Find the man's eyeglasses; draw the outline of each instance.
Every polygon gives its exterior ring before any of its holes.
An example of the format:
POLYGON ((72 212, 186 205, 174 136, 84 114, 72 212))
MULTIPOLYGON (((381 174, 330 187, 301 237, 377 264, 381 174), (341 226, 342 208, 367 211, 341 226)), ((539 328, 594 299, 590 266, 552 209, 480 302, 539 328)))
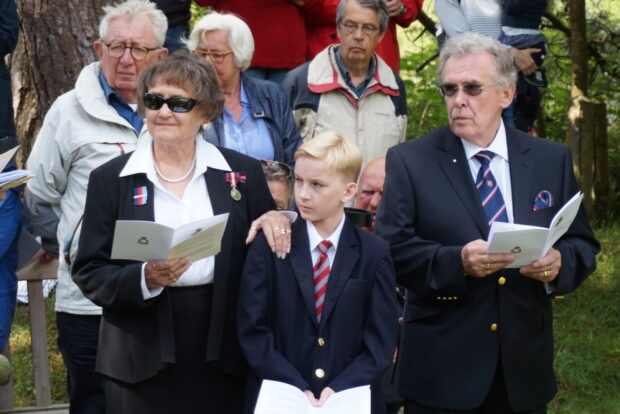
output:
POLYGON ((125 52, 126 49, 130 49, 130 53, 134 60, 138 61, 142 60, 146 58, 150 51, 160 49, 160 47, 150 48, 145 47, 141 46, 128 46, 123 43, 103 43, 108 49, 110 56, 114 58, 121 58, 125 52))
POLYGON ((208 51, 203 49, 196 49, 191 52, 197 55, 198 55, 204 59, 211 58, 214 62, 219 63, 220 63, 224 60, 226 56, 233 54, 233 51, 223 52, 212 51, 208 51))
POLYGON ((190 112, 197 102, 196 100, 191 98, 185 97, 173 97, 165 99, 161 96, 156 94, 146 93, 145 92, 143 101, 146 108, 153 110, 159 110, 163 106, 164 102, 172 112, 183 113, 190 112))
POLYGON ((498 84, 500 82, 495 82, 487 85, 471 84, 466 84, 460 87, 458 85, 446 83, 438 86, 438 90, 441 96, 446 97, 450 97, 455 96, 461 88, 467 95, 472 96, 479 96, 483 90, 487 88, 498 84))
POLYGON ((341 26, 345 32, 351 34, 356 32, 361 27, 363 33, 367 35, 367 36, 371 36, 380 30, 377 26, 370 24, 364 24, 360 25, 350 21, 342 22, 341 26))

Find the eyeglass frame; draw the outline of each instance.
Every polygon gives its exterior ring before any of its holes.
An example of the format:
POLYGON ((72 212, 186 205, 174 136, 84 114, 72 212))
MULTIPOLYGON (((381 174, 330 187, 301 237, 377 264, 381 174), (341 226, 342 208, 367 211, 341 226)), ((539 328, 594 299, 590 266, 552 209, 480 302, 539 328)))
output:
POLYGON ((437 88, 438 93, 443 97, 455 97, 461 89, 467 96, 475 97, 481 95, 484 89, 502 83, 497 81, 490 84, 484 85, 479 85, 475 83, 467 83, 462 86, 456 85, 457 84, 446 83, 438 85, 437 88), (455 87, 454 91, 449 93, 446 92, 446 86, 455 87), (471 92, 476 91, 475 94, 471 92))
POLYGON ((376 34, 381 28, 369 23, 359 24, 352 21, 345 21, 338 24, 342 26, 344 31, 349 34, 352 34, 356 32, 361 28, 363 33, 368 36, 372 36, 376 34))
POLYGON ((146 92, 143 96, 143 102, 146 109, 158 111, 166 104, 170 111, 177 113, 186 113, 190 112, 194 108, 198 101, 196 99, 187 97, 175 96, 167 98, 164 98, 160 95, 152 93, 146 92), (184 108, 180 106, 174 104, 173 100, 177 100, 180 99, 186 101, 190 104, 189 108, 184 108), (149 97, 153 97, 160 103, 159 107, 149 107, 146 102, 149 101, 149 97), (179 111, 179 108, 184 109, 179 111))
POLYGON ((293 175, 293 170, 286 164, 282 162, 274 160, 259 159, 261 165, 265 166, 270 169, 276 169, 276 168, 282 171, 286 176, 287 181, 288 180, 292 180, 291 179, 293 175))
POLYGON ((205 50, 200 48, 190 51, 194 54, 199 56, 203 59, 207 60, 207 57, 211 58, 214 62, 219 63, 223 62, 227 55, 235 54, 232 50, 226 52, 212 51, 205 50))
POLYGON ((128 46, 122 42, 113 42, 107 43, 102 40, 99 41, 106 46, 111 57, 116 58, 121 58, 124 54, 126 49, 130 49, 130 54, 134 60, 139 61, 146 59, 150 52, 162 48, 162 46, 158 46, 153 48, 149 48, 144 46, 128 46), (123 46, 123 50, 121 54, 117 56, 113 55, 111 45, 123 46), (143 57, 136 57, 134 53, 135 49, 136 50, 147 51, 143 57))

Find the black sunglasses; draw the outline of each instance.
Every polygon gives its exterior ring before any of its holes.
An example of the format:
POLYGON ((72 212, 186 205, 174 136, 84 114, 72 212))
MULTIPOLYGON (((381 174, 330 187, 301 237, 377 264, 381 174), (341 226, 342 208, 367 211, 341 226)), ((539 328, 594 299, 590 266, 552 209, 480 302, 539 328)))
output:
POLYGON ((498 84, 498 82, 495 82, 487 85, 471 84, 466 84, 461 87, 457 85, 453 84, 443 84, 438 86, 438 90, 441 96, 448 97, 454 96, 461 88, 468 96, 477 96, 481 94, 483 90, 491 86, 498 84))
POLYGON ((159 110, 163 105, 165 103, 171 111, 179 113, 185 113, 191 111, 197 102, 196 100, 191 98, 185 97, 173 97, 165 99, 161 96, 156 94, 146 93, 144 95, 144 104, 146 108, 153 110, 159 110))

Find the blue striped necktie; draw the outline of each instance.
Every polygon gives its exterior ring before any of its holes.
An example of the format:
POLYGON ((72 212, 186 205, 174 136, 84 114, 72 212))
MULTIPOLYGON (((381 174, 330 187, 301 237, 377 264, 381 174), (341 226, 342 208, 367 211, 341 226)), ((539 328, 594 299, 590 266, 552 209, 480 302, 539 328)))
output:
POLYGON ((484 150, 479 152, 474 156, 481 164, 476 180, 476 188, 478 191, 483 208, 487 217, 489 226, 495 221, 508 222, 508 218, 506 208, 499 186, 490 169, 490 162, 495 155, 493 152, 484 150))

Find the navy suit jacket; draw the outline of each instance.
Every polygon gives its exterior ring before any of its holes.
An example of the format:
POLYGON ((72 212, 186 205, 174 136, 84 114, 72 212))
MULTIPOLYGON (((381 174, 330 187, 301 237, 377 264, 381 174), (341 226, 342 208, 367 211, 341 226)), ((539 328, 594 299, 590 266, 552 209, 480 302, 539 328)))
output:
MULTIPOLYGON (((97 371, 116 379, 131 383, 136 383, 152 377, 168 363, 175 363, 175 352, 171 306, 167 287, 155 298, 143 300, 140 282, 142 261, 112 260, 110 256, 116 220, 154 220, 153 186, 144 173, 122 177, 118 177, 131 154, 126 154, 112 160, 93 171, 90 177, 77 258, 73 267, 73 278, 88 298, 103 308, 102 320, 96 366, 97 371), (133 200, 134 188, 146 186, 149 197, 145 205, 136 205, 133 200)), ((213 299, 205 360, 223 371, 234 374, 245 374, 246 366, 238 344, 235 325, 237 296, 247 247, 245 241, 251 222, 267 211, 276 209, 259 162, 229 149, 219 148, 233 172, 245 172, 246 182, 237 186, 242 196, 239 202, 230 197, 230 186, 225 179, 225 171, 209 167, 204 175, 214 214, 230 213, 221 244, 221 251, 215 256, 213 299)))
MULTIPOLYGON (((284 260, 276 259, 262 235, 254 242, 247 257, 239 299, 238 321, 239 339, 244 353, 254 375, 248 380, 250 402, 255 400, 262 379, 270 379, 292 384, 301 390, 310 389, 317 397, 326 386, 337 391, 368 384, 377 384, 382 374, 389 365, 396 346, 397 306, 394 292, 395 277, 387 243, 379 238, 363 231, 346 220, 341 234, 334 262, 331 269, 321 322, 317 326, 314 300, 313 267, 305 221, 300 218, 293 224, 291 253, 284 260), (318 378, 315 371, 320 368, 326 373, 324 377, 318 378)), ((385 412, 379 392, 372 392, 373 412, 385 412), (383 407, 382 411, 374 411, 375 404, 383 407)))
MULTIPOLYGON (((599 249, 582 208, 567 233, 554 246, 562 255, 562 266, 558 277, 551 285, 554 294, 548 294, 543 283, 523 276, 515 269, 505 269, 483 278, 465 276, 460 254, 464 245, 476 239, 487 239, 489 228, 461 141, 446 126, 420 138, 389 149, 386 166, 387 174, 382 202, 378 214, 376 232, 390 242, 398 283, 408 289, 397 371, 397 388, 404 397, 424 405, 449 409, 472 409, 482 403, 491 385, 499 358, 502 363, 509 401, 514 410, 520 411, 544 406, 557 391, 553 368, 552 295, 572 292, 595 268, 595 255, 599 249), (498 330, 489 329, 495 323, 498 330)), ((507 140, 513 205, 514 223, 547 227, 555 213, 578 191, 573 172, 569 148, 563 145, 507 128, 507 140), (534 212, 534 199, 542 189, 551 192, 556 203, 551 207, 534 212)))

